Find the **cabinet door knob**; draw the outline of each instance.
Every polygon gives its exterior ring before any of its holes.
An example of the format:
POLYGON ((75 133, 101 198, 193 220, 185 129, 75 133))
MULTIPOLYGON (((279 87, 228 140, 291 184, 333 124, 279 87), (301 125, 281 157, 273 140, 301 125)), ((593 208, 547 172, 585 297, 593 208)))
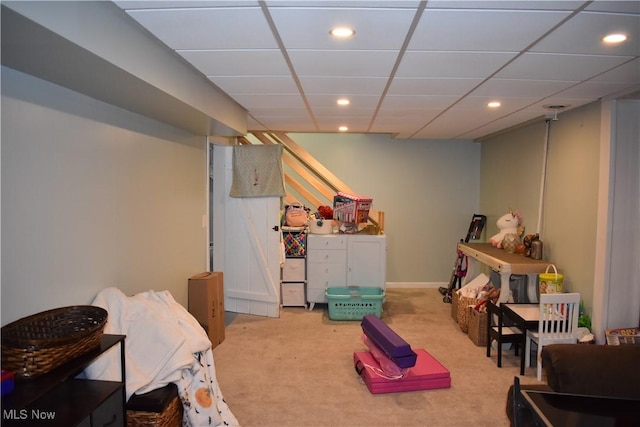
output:
POLYGON ((277 225, 272 228, 274 231, 279 231, 279 225, 278 227, 277 225))

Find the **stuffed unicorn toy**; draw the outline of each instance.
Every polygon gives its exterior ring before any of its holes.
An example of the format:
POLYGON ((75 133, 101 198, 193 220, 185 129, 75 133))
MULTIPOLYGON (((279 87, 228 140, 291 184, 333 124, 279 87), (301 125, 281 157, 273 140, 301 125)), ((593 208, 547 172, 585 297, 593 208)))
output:
POLYGON ((489 239, 490 243, 497 248, 501 248, 504 237, 508 234, 522 235, 523 229, 521 226, 522 219, 518 211, 513 211, 510 209, 508 213, 499 218, 496 223, 497 226, 500 231, 489 239))

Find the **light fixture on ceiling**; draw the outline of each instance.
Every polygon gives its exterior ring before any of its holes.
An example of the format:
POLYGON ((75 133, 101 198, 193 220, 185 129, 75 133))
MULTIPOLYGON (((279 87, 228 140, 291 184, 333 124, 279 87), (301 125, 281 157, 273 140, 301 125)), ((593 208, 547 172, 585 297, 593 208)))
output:
POLYGON ((350 100, 346 98, 340 98, 336 100, 337 104, 337 105, 342 106, 346 106, 350 104, 350 100))
POLYGON ((497 101, 491 101, 486 105, 490 108, 497 108, 501 106, 501 102, 497 101))
POLYGON ((548 105, 543 105, 543 109, 544 108, 551 111, 552 113, 547 114, 545 117, 554 121, 558 121, 558 113, 564 110, 569 107, 569 105, 555 104, 546 104, 548 105))
POLYGON ((341 126, 337 129, 341 132, 345 132, 348 131, 348 127, 346 126, 341 126))
POLYGON ((628 37, 624 34, 620 33, 614 33, 606 36, 601 40, 604 42, 610 44, 615 44, 620 43, 626 41, 628 37))
POLYGON ((329 32, 330 35, 337 38, 346 38, 351 37, 355 35, 355 31, 353 28, 341 26, 342 27, 336 27, 332 28, 329 32))

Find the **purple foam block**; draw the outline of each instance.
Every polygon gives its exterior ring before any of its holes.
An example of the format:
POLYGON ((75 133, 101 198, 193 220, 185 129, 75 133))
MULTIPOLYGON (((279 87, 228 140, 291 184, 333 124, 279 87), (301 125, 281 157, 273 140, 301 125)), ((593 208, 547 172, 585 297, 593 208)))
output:
POLYGON ((391 358, 398 358, 414 356, 416 355, 411 349, 410 345, 396 333, 378 317, 374 315, 364 315, 361 325, 364 332, 369 338, 391 358))

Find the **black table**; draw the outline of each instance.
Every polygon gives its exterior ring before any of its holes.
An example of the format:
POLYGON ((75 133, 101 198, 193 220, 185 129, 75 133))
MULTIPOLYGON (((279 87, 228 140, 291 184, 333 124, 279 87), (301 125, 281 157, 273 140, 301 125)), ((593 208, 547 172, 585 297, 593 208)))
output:
POLYGON ((526 347, 526 342, 527 330, 538 331, 540 305, 538 304, 501 303, 500 308, 505 316, 511 320, 515 325, 523 331, 523 336, 521 346, 522 355, 520 375, 524 375, 524 362, 526 347))
POLYGON ((524 404, 529 407, 536 421, 542 425, 551 426, 574 427, 617 427, 636 426, 640 425, 640 400, 613 398, 527 390, 521 390, 524 404))

